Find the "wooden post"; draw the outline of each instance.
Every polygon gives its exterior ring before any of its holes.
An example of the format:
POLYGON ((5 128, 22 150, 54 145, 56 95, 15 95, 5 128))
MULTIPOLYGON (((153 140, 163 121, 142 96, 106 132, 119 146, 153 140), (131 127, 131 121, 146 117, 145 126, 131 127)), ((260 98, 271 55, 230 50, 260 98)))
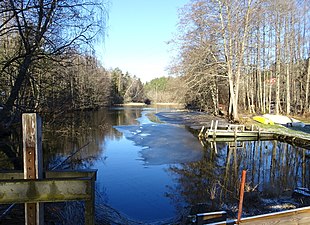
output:
POLYGON ((218 154, 216 141, 214 141, 214 145, 215 153, 218 154))
POLYGON ((218 124, 218 120, 215 121, 215 126, 213 134, 213 137, 215 140, 216 136, 217 128, 218 124))
POLYGON ((198 137, 202 137, 203 135, 204 127, 203 125, 198 135, 198 137))
POLYGON ((238 214, 237 223, 238 225, 241 219, 243 204, 244 192, 246 177, 246 170, 243 170, 242 173, 242 175, 240 189, 240 196, 239 203, 238 214))
POLYGON ((215 121, 211 120, 210 129, 209 129, 205 132, 208 134, 204 135, 208 138, 210 136, 211 136, 213 128, 213 124, 214 122, 215 121))
MULTIPOLYGON (((43 179, 43 171, 42 148, 42 129, 41 118, 37 114, 33 113, 26 113, 22 115, 22 122, 23 144, 23 151, 24 173, 24 179, 43 179)), ((44 224, 43 213, 43 203, 25 203, 25 225, 39 225, 44 224)))
POLYGON ((91 197, 90 199, 85 201, 85 224, 90 225, 95 225, 95 181, 96 177, 92 177, 91 181, 91 185, 89 187, 89 192, 91 193, 91 197))

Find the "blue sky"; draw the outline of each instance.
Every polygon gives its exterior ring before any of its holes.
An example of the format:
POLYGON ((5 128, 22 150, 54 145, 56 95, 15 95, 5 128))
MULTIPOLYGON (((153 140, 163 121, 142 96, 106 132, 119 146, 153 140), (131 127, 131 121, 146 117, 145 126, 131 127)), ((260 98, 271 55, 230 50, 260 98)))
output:
POLYGON ((172 57, 171 48, 165 43, 173 38, 173 34, 177 32, 178 14, 178 9, 187 3, 190 0, 110 0, 111 4, 109 12, 108 29, 107 35, 104 44, 96 47, 97 56, 106 69, 119 67, 124 73, 128 71, 131 75, 135 75, 145 82, 157 77, 168 75, 168 71, 165 71, 172 57))

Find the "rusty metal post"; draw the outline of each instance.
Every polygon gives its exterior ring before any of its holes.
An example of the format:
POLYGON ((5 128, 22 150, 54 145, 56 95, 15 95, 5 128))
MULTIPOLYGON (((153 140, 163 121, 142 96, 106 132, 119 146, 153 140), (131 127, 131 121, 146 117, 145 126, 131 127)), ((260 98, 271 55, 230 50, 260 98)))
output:
MULTIPOLYGON (((42 127, 41 118, 35 113, 26 113, 22 115, 22 123, 23 145, 23 150, 24 172, 24 179, 43 179, 43 172, 42 139, 42 127)), ((43 203, 25 203, 25 225, 39 225, 44 224, 43 213, 43 203)))
POLYGON ((239 203, 238 214, 237 223, 238 225, 241 219, 242 211, 243 204, 244 192, 246 177, 246 170, 244 170, 243 169, 242 174, 240 189, 240 196, 239 203))

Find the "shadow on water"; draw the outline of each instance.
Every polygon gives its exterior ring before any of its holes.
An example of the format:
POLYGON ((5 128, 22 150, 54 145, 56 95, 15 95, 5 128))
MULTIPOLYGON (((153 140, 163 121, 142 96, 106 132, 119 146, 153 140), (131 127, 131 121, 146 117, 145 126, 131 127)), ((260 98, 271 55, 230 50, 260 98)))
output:
MULTIPOLYGON (((288 144, 275 141, 254 141, 239 143, 237 148, 227 143, 217 143, 216 149, 210 145, 203 148, 196 137, 183 126, 178 124, 162 123, 153 116, 151 122, 146 114, 168 109, 151 109, 131 107, 127 108, 102 109, 98 111, 67 114, 59 120, 44 124, 43 135, 44 167, 48 169, 67 169, 94 168, 98 169, 96 188, 96 219, 99 224, 168 224, 181 223, 188 214, 203 211, 227 210, 232 218, 236 216, 240 175, 243 169, 247 170, 246 192, 244 203, 244 215, 253 215, 302 206, 308 203, 292 197, 295 187, 310 187, 310 150, 299 148, 288 144)), ((73 213, 71 209, 84 207, 79 204, 72 206, 61 204, 49 207, 49 213, 58 207, 65 218, 76 217, 74 224, 79 224, 80 211, 73 213)), ((19 169, 20 165, 7 160, 9 156, 2 147, 0 154, 0 165, 2 169, 19 169)), ((16 144, 9 146, 19 153, 20 140, 16 139, 10 141, 16 144)), ((55 215, 49 220, 56 221, 59 215, 55 215)), ((21 155, 14 153, 17 157, 21 163, 21 155)), ((1 143, 8 143, 5 139, 1 143)))

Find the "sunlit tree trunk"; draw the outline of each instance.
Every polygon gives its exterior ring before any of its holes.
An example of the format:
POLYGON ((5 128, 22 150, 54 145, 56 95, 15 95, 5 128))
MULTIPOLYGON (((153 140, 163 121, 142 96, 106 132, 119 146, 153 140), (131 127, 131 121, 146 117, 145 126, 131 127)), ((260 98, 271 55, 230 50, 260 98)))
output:
POLYGON ((277 17, 275 27, 276 31, 275 32, 275 39, 276 47, 275 51, 276 59, 276 69, 275 73, 276 83, 276 89, 275 108, 275 113, 278 114, 280 113, 280 107, 281 109, 280 102, 280 83, 281 63, 281 25, 280 18, 277 14, 277 17))
POLYGON ((307 67, 306 76, 305 93, 305 102, 304 107, 303 114, 309 113, 310 112, 309 99, 309 90, 310 86, 309 88, 310 82, 310 56, 307 61, 307 67))
POLYGON ((259 111, 262 112, 263 110, 263 89, 262 82, 261 65, 261 44, 260 39, 261 35, 260 30, 260 26, 258 26, 257 31, 257 55, 256 70, 258 86, 258 90, 257 94, 258 104, 259 111))

